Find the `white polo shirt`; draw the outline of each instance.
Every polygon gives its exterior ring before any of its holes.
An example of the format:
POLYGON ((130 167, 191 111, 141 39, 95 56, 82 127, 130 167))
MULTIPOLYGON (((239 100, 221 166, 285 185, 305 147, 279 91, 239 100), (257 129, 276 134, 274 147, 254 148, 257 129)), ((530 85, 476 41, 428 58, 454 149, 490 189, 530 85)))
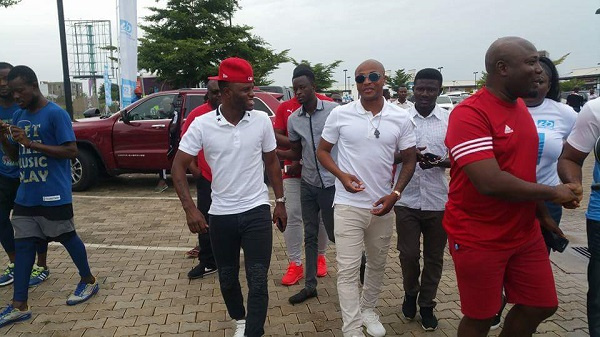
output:
POLYGON ((241 213, 264 204, 269 204, 267 187, 264 181, 264 171, 263 154, 275 150, 276 144, 272 123, 265 112, 254 110, 246 112, 240 122, 235 126, 228 122, 222 115, 219 108, 196 118, 191 124, 179 144, 179 150, 191 155, 196 156, 200 150, 204 150, 204 156, 212 172, 211 196, 212 202, 209 213, 213 215, 224 215, 241 213))
MULTIPOLYGON (((430 169, 424 170, 417 163, 414 175, 402 193, 401 198, 395 205, 428 211, 444 211, 448 196, 448 183, 446 178, 445 169, 440 167, 434 167, 430 169)), ((444 143, 448 126, 448 122, 450 113, 436 104, 432 112, 426 117, 421 116, 413 105, 408 112, 412 122, 415 127, 416 143, 418 147, 427 147, 422 153, 431 153, 443 157, 448 151, 444 143)), ((402 164, 397 166, 396 179, 397 181, 402 164)))
POLYGON ((406 111, 393 103, 385 102, 382 111, 373 117, 371 112, 365 110, 359 100, 333 109, 326 122, 322 135, 323 140, 338 146, 338 166, 344 172, 355 175, 364 185, 365 189, 357 193, 347 192, 339 180, 335 181, 336 191, 334 203, 369 209, 373 208, 373 203, 392 191, 394 153, 415 146, 415 139, 414 128, 406 111), (379 139, 375 135, 375 129, 379 129, 379 139))

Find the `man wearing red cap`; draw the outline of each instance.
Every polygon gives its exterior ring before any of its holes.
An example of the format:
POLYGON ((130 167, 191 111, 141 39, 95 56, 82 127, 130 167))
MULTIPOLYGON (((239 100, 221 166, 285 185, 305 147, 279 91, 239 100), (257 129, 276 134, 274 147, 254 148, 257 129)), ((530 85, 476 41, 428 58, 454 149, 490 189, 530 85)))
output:
POLYGON ((253 110, 254 84, 252 66, 241 58, 229 58, 222 61, 219 67, 219 76, 211 78, 219 81, 222 103, 217 109, 194 119, 183 137, 173 163, 172 175, 175 187, 185 212, 188 226, 193 233, 204 233, 210 228, 210 238, 213 245, 220 248, 213 252, 217 264, 221 291, 230 316, 237 322, 234 337, 251 337, 263 335, 268 303, 267 276, 271 258, 272 242, 271 220, 285 230, 287 219, 280 166, 275 152, 276 144, 272 123, 265 113, 253 110), (185 171, 200 151, 204 151, 205 158, 212 172, 212 203, 210 207, 208 223, 203 215, 196 207, 190 194, 185 171), (247 314, 244 306, 239 277, 240 247, 244 250, 245 267, 249 289, 247 314), (275 208, 271 218, 268 190, 263 177, 263 164, 275 193, 275 208))

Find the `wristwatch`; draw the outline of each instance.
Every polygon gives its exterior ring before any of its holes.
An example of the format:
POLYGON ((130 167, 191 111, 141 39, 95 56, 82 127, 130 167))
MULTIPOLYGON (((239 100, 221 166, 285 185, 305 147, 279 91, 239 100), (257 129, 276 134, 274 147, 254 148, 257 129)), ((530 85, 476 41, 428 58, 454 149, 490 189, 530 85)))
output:
POLYGON ((275 199, 275 202, 278 203, 286 203, 286 198, 284 195, 283 197, 275 199))
POLYGON ((399 198, 401 197, 401 192, 397 190, 393 190, 392 193, 396 195, 398 199, 399 198))

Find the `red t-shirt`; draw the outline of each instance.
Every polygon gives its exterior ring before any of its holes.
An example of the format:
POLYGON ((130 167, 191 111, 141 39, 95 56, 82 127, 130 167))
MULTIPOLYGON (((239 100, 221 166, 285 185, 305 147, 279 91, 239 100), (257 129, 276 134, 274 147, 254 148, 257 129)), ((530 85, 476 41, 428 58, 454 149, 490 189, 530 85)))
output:
POLYGON ((536 162, 538 153, 538 137, 535 124, 524 102, 520 99, 515 103, 509 103, 501 100, 483 88, 455 108, 450 115, 445 143, 450 152, 451 166, 449 191, 443 223, 446 232, 457 244, 484 249, 508 249, 518 247, 540 233, 540 227, 535 217, 536 202, 509 201, 480 194, 462 169, 467 165, 480 160, 495 158, 499 165, 500 169, 528 182, 536 182, 536 162))
MULTIPOLYGON (((187 117, 182 128, 181 134, 182 138, 183 136, 195 118, 214 110, 208 102, 193 109, 187 117)), ((197 155, 198 161, 197 165, 201 171, 202 176, 208 180, 208 181, 212 181, 212 175, 211 170, 208 164, 205 159, 204 154, 202 149, 197 155)))
MULTIPOLYGON (((293 98, 280 104, 276 112, 275 120, 274 125, 274 129, 278 130, 282 130, 287 136, 288 132, 287 127, 287 122, 289 117, 293 112, 301 107, 301 104, 297 100, 295 96, 293 98)), ((290 178, 298 178, 302 175, 289 175, 283 172, 282 175, 283 179, 290 178)), ((327 101, 332 101, 332 99, 326 96, 317 93, 316 95, 319 99, 327 101)), ((288 160, 284 160, 284 165, 291 165, 292 161, 288 160)), ((280 148, 283 150, 287 150, 287 148, 280 148)))

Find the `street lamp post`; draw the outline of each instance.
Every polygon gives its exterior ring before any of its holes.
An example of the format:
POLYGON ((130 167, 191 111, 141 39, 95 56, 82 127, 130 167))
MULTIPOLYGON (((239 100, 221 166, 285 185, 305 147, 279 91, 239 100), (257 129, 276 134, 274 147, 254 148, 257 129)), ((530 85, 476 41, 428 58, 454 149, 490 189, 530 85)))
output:
POLYGON ((477 77, 478 71, 474 71, 476 72, 473 72, 474 76, 474 84, 476 90, 477 88, 477 77))
POLYGON ((345 82, 347 81, 348 85, 350 82, 350 78, 352 77, 348 76, 347 75, 345 82))
POLYGON ((347 91, 347 87, 346 85, 347 81, 346 72, 347 74, 347 69, 342 70, 344 71, 344 91, 347 91))
POLYGON ((443 66, 441 66, 437 68, 440 73, 442 72, 443 66))

